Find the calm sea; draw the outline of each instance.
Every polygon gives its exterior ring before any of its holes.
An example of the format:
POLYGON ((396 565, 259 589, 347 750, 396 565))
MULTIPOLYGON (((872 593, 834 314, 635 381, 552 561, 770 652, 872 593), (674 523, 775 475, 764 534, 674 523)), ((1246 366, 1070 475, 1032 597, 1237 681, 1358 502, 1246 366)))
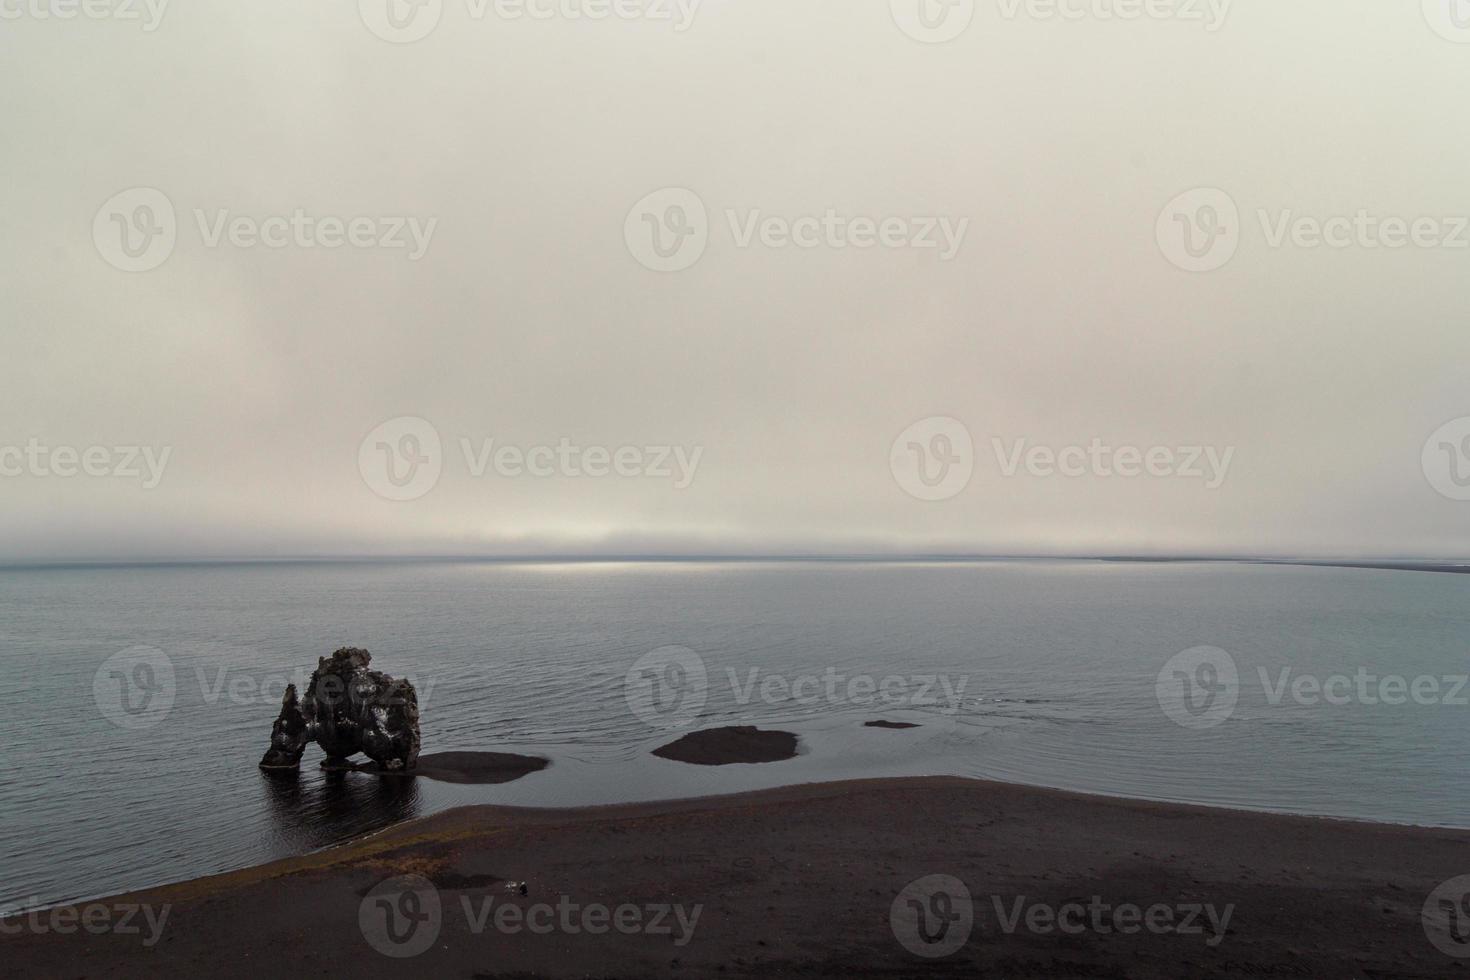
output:
POLYGON ((1227 564, 996 562, 929 564, 839 563, 339 563, 0 570, 0 909, 82 898, 237 868, 330 845, 417 816, 468 803, 567 805, 678 797, 801 782, 883 775, 956 774, 1139 797, 1432 825, 1470 826, 1470 767, 1464 764, 1470 575, 1227 564), (376 668, 413 679, 420 693, 425 750, 502 750, 548 755, 554 765, 512 784, 478 787, 321 774, 313 747, 298 780, 267 779, 257 768, 285 684, 344 644, 370 648, 376 668), (687 727, 752 724, 800 732, 803 754, 785 763, 704 769, 649 757, 687 727), (919 724, 902 732, 863 727, 874 718, 919 724))

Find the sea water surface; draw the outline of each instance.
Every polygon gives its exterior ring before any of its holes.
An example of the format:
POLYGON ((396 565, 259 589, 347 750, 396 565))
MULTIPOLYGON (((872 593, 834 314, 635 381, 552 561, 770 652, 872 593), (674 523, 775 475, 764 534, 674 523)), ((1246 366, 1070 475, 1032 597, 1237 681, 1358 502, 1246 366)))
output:
POLYGON ((1428 825, 1470 827, 1470 767, 1463 762, 1469 691, 1454 689, 1470 668, 1470 576, 1421 572, 1218 563, 1150 564, 1085 561, 992 561, 964 563, 762 562, 569 563, 423 562, 241 564, 0 570, 0 910, 86 898, 238 868, 339 843, 403 820, 470 803, 557 806, 683 797, 786 784, 873 776, 953 774, 1145 798, 1428 825), (474 787, 321 772, 312 746, 298 778, 270 778, 257 769, 286 683, 304 679, 320 657, 346 644, 370 649, 376 669, 411 678, 419 691, 424 751, 491 750, 547 755, 552 767, 510 784, 474 787), (629 697, 628 672, 645 655, 670 645, 689 648, 706 672, 690 728, 749 723, 799 732, 803 754, 782 764, 703 768, 652 758, 648 752, 678 735, 676 715, 648 718, 629 697), (1241 677, 1235 709, 1211 728, 1181 727, 1162 710, 1156 683, 1172 656, 1203 644, 1229 652, 1241 677), (1389 705, 1376 698, 1272 697, 1304 675, 1318 681, 1365 676, 1374 695, 1385 677, 1420 683, 1420 697, 1389 705), (918 724, 903 732, 863 727, 875 718, 918 724), (136 675, 139 647, 160 670, 136 675), (887 703, 867 693, 887 679, 887 703))

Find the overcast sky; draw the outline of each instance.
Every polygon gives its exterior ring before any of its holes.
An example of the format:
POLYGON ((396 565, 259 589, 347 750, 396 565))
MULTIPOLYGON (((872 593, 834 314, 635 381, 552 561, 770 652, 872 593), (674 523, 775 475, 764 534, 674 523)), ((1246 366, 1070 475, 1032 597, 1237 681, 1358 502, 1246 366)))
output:
POLYGON ((1464 105, 1470 62, 1470 9, 1460 29, 1448 0, 1153 1, 1138 19, 1109 18, 1110 0, 1071 0, 1072 20, 1039 3, 897 0, 617 0, 585 8, 528 0, 540 19, 464 0, 340 3, 89 0, 96 17, 54 18, 65 0, 0 0, 0 206, 0 559, 381 554, 915 552, 1470 555, 1470 414, 1470 163, 1464 105))

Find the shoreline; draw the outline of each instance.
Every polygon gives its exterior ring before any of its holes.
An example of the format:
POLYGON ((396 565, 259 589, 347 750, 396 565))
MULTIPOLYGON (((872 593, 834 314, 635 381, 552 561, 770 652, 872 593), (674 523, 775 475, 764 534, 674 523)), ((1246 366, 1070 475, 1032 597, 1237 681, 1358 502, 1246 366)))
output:
MULTIPOLYGON (((555 815, 593 814, 603 811, 648 809, 687 804, 715 804, 809 788, 814 790, 830 787, 884 787, 893 784, 947 781, 1095 801, 1238 815, 1346 825, 1350 827, 1465 834, 1470 842, 1470 817, 1464 825, 1440 825, 1329 814, 1310 813, 1226 803, 1191 802, 1034 783, 955 775, 903 775, 809 781, 751 790, 712 793, 704 795, 554 807, 529 806, 518 804, 466 803, 402 821, 305 852, 245 866, 128 889, 120 892, 91 894, 27 907, 21 912, 0 914, 0 923, 10 917, 38 911, 134 898, 290 865, 315 866, 314 858, 350 852, 388 835, 457 814, 471 814, 480 811, 514 815, 519 813, 555 815)), ((364 777, 403 778, 364 770, 349 770, 364 777)), ((1470 874, 1470 854, 1465 865, 1470 874)))
POLYGON ((1419 920, 1421 906, 1439 883, 1470 871, 1470 831, 1146 801, 955 777, 911 777, 805 784, 726 795, 560 809, 472 805, 405 822, 342 845, 254 867, 52 908, 166 906, 171 915, 156 946, 144 947, 136 936, 12 932, 17 919, 7 919, 0 952, 19 975, 138 973, 251 976, 315 953, 337 969, 376 977, 404 967, 462 974, 691 976, 824 972, 828 949, 847 975, 876 975, 935 967, 1041 976, 1129 967, 1129 976, 1212 975, 1307 966, 1319 974, 1449 975, 1460 964, 1434 947, 1419 920), (457 910, 474 902, 547 904, 559 896, 583 901, 699 904, 705 917, 682 947, 657 934, 479 934, 457 910), (1215 903, 1234 912, 1214 947, 1184 935, 1005 932, 1001 896, 1058 905, 1081 895, 1141 906, 1215 903), (974 894, 975 937, 947 958, 930 961, 908 951, 892 930, 889 913, 906 885, 934 873, 964 881, 974 894), (365 937, 358 915, 374 886, 404 873, 429 880, 442 900, 443 934, 433 946, 407 962, 379 953, 365 937), (524 881, 525 898, 506 890, 524 881))
MULTIPOLYGON (((694 796, 555 807, 530 806, 518 804, 468 803, 409 819, 298 854, 226 870, 131 888, 116 893, 97 893, 30 906, 20 912, 0 914, 0 922, 32 912, 141 897, 241 875, 251 875, 281 866, 316 867, 312 859, 340 853, 346 858, 353 849, 366 846, 386 835, 459 814, 473 815, 477 810, 501 814, 573 815, 615 810, 656 810, 664 806, 706 804, 715 810, 722 801, 746 800, 755 804, 761 796, 797 790, 833 787, 872 787, 881 789, 892 784, 954 781, 961 783, 1095 801, 1239 815, 1347 825, 1353 827, 1464 834, 1470 842, 1470 821, 1463 825, 1442 825, 1327 814, 1309 813, 1225 803, 1191 802, 1092 790, 1081 790, 1053 785, 957 775, 904 775, 810 781, 751 790, 739 790, 694 796)), ((368 778, 404 778, 401 774, 382 774, 364 768, 345 770, 368 778)), ((1467 855, 1466 873, 1470 873, 1470 855, 1467 855)), ((424 775, 439 782, 456 782, 424 775)))

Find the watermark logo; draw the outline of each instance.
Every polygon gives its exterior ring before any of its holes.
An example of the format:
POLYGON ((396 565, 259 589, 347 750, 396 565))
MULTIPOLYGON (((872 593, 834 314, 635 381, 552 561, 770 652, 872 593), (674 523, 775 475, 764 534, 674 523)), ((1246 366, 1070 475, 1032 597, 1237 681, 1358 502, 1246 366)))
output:
MULTIPOLYGON (((439 219, 404 215, 318 215, 298 206, 289 212, 261 215, 240 214, 228 208, 192 208, 193 228, 204 248, 213 250, 227 247, 242 250, 264 249, 339 250, 401 252, 412 262, 419 261, 428 253, 439 219)), ((158 268, 174 253, 181 232, 177 211, 168 196, 156 188, 140 187, 119 192, 101 206, 94 217, 93 239, 100 256, 114 267, 127 272, 147 272, 158 268)))
POLYGON ((947 674, 888 675, 881 678, 871 674, 846 675, 829 666, 821 675, 812 673, 796 675, 772 672, 763 674, 760 667, 747 669, 743 682, 736 668, 726 668, 726 674, 736 703, 746 707, 758 696, 761 703, 772 705, 792 703, 806 707, 822 704, 833 706, 852 704, 866 706, 880 704, 888 708, 936 709, 943 715, 954 715, 960 710, 969 680, 968 674, 955 678, 947 674))
POLYGON ((1458 44, 1470 44, 1470 0, 1422 0, 1423 13, 1430 27, 1442 38, 1458 44))
POLYGON ((383 955, 394 958, 409 958, 417 956, 428 950, 436 941, 443 924, 443 909, 438 891, 430 881, 418 875, 402 875, 382 882, 369 891, 359 905, 358 922, 361 933, 371 947, 383 955))
POLYGON ((1156 226, 1156 239, 1161 252, 1174 266, 1190 272, 1210 272, 1225 267, 1237 253, 1241 238, 1241 224, 1238 206, 1229 194, 1217 188, 1198 188, 1179 195, 1170 202, 1159 215, 1156 226))
POLYGON ((1202 24, 1207 33, 1215 33, 1225 26, 1233 0, 998 0, 1003 18, 1011 22, 1023 14, 1033 20, 1074 22, 1088 20, 1104 22, 1163 21, 1176 21, 1202 24))
POLYGON ((1155 692, 1158 703, 1167 717, 1182 727, 1197 730, 1209 729, 1220 725, 1232 715, 1240 695, 1240 683, 1237 665, 1229 653, 1217 647, 1200 646, 1175 654, 1157 674, 1155 692))
POLYGON ((639 21, 672 25, 673 33, 684 33, 692 27, 702 0, 466 0, 469 16, 475 20, 482 20, 491 9, 499 19, 510 21, 530 20, 535 21, 598 22, 612 18, 626 22, 639 21))
POLYGON ((610 477, 671 480, 674 489, 684 491, 692 485, 704 452, 703 446, 662 445, 582 446, 563 436, 555 445, 545 444, 524 447, 487 438, 476 444, 469 438, 461 437, 459 442, 469 476, 477 479, 484 478, 492 471, 500 477, 515 478, 526 476, 541 479, 556 477, 600 479, 610 477))
POLYGON ((139 480, 143 490, 154 490, 161 484, 173 453, 172 447, 132 446, 94 446, 49 445, 32 436, 24 445, 0 445, 0 478, 69 479, 80 477, 98 479, 139 480))
MULTIPOLYGON (((526 883, 507 883, 508 900, 489 895, 477 899, 460 894, 457 909, 469 934, 478 937, 492 931, 504 935, 530 934, 601 935, 615 931, 621 934, 671 937, 674 947, 683 947, 692 941, 704 906, 661 903, 607 905, 599 903, 580 903, 563 894, 552 902, 523 902, 518 899, 527 894, 526 883)), ((359 929, 371 947, 389 958, 406 959, 423 954, 439 939, 447 913, 434 883, 418 875, 403 875, 384 881, 369 891, 359 904, 359 929)))
POLYGON ((624 229, 625 241, 630 252, 639 263, 651 270, 661 272, 676 272, 686 270, 698 262, 707 248, 709 237, 709 223, 707 210, 701 198, 692 191, 682 188, 666 188, 652 193, 635 204, 626 217, 624 229))
POLYGON ((1145 906, 1131 902, 1112 903, 1094 895, 1084 904, 1080 899, 1055 905, 1043 902, 1028 902, 1027 896, 1018 896, 1008 904, 999 896, 992 896, 991 900, 1001 933, 1012 935, 1022 930, 1037 935, 1061 934, 1075 936, 1090 932, 1099 935, 1130 935, 1146 932, 1153 935, 1202 936, 1207 947, 1215 948, 1223 942, 1229 930, 1229 922, 1235 911, 1233 902, 1221 908, 1212 903, 1187 903, 1171 904, 1158 902, 1145 906))
POLYGON ((1323 677, 1310 674, 1295 674, 1292 667, 1281 668, 1274 679, 1265 667, 1258 667, 1258 674, 1268 705, 1281 705, 1289 695, 1293 703, 1304 706, 1326 705, 1338 707, 1352 704, 1398 706, 1402 705, 1464 707, 1470 704, 1465 692, 1470 683, 1470 675, 1422 675, 1411 678, 1399 674, 1379 675, 1360 666, 1353 676, 1340 673, 1323 677))
POLYGON ((158 268, 171 256, 177 243, 178 227, 176 212, 170 200, 162 191, 148 187, 136 187, 118 193, 103 204, 95 214, 93 226, 93 241, 101 257, 114 267, 126 272, 146 272, 158 268))
MULTIPOLYGON (((692 27, 702 0, 465 0, 455 6, 469 22, 480 23, 493 15, 498 21, 511 22, 531 21, 598 22, 613 19, 625 22, 640 21, 672 25, 674 33, 684 33, 692 27)), ((383 40, 397 44, 413 43, 424 39, 436 30, 442 20, 445 7, 444 0, 359 0, 360 17, 371 33, 383 40)))
POLYGON ((1409 247, 1424 250, 1470 250, 1470 217, 1452 215, 1407 217, 1381 214, 1362 207, 1352 214, 1321 216, 1300 214, 1290 208, 1277 210, 1257 209, 1257 216, 1267 245, 1274 250, 1289 246, 1305 250, 1326 248, 1338 251, 1352 249, 1371 251, 1383 249, 1397 250, 1409 247))
POLYGON ((1202 481, 1206 490, 1218 490, 1225 482, 1236 451, 1234 446, 1221 448, 1207 445, 1162 446, 1112 445, 1095 436, 1089 443, 1059 446, 1034 445, 1024 438, 1015 440, 1008 446, 1002 438, 992 438, 992 447, 1000 473, 1005 478, 1015 478, 1023 471, 1032 477, 1046 478, 1058 475, 1068 478, 1091 477, 1097 479, 1173 478, 1202 481))
MULTIPOLYGON (((476 480, 497 477, 512 479, 602 479, 615 478, 667 481, 675 491, 691 488, 704 455, 704 447, 664 444, 614 445, 584 445, 564 436, 555 443, 520 445, 492 438, 474 439, 462 436, 457 439, 467 476, 476 480)), ((367 486, 381 497, 395 501, 413 501, 427 495, 439 482, 446 464, 441 437, 430 421, 416 417, 398 417, 375 428, 358 446, 359 473, 367 486)))
MULTIPOLYGON (((1297 672, 1291 665, 1272 671, 1261 665, 1255 672, 1266 704, 1274 708, 1289 703, 1305 707, 1383 706, 1470 707, 1470 675, 1381 675, 1362 665, 1355 672, 1324 675, 1297 672)), ((1190 729, 1214 728, 1232 716, 1245 686, 1232 657, 1221 649, 1206 646, 1193 648, 1175 656, 1161 670, 1156 681, 1156 696, 1168 718, 1190 729)))
POLYGON ((460 903, 469 933, 478 936, 492 928, 503 936, 519 934, 548 935, 552 933, 602 935, 614 931, 624 935, 671 936, 674 947, 683 948, 691 942, 703 911, 702 903, 687 907, 681 904, 657 903, 638 904, 626 903, 611 907, 601 903, 583 904, 561 894, 554 905, 547 902, 519 903, 513 899, 496 904, 494 896, 486 896, 477 903, 467 895, 460 895, 460 903))
POLYGON ((974 929, 974 910, 972 896, 964 882, 950 875, 934 874, 912 881, 895 898, 890 909, 890 925, 894 936, 905 949, 917 956, 935 959, 953 955, 966 945, 974 929))
POLYGON ((359 12, 362 20, 370 32, 382 40, 397 44, 413 43, 423 39, 435 30, 441 20, 443 12, 443 0, 358 0, 359 12))
POLYGON ((424 418, 405 416, 384 422, 367 435, 359 447, 358 461, 360 475, 369 488, 380 497, 395 502, 405 502, 420 499, 434 489, 442 475, 443 463, 442 443, 437 429, 424 418))
POLYGON ((652 727, 664 730, 674 730, 687 727, 697 719, 708 698, 708 673, 703 659, 694 651, 682 646, 666 646, 643 655, 626 672, 624 682, 625 700, 635 716, 652 727))
POLYGON ((122 650, 108 658, 94 674, 93 685, 94 700, 101 714, 113 724, 126 730, 143 730, 159 724, 171 711, 176 695, 176 680, 172 661, 164 652, 153 647, 139 646, 122 650))
POLYGON ((96 936, 104 935, 141 936, 141 946, 152 949, 160 941, 173 906, 169 904, 154 906, 150 904, 93 902, 83 905, 56 906, 48 909, 34 909, 42 900, 34 896, 14 910, 0 907, 0 935, 74 935, 80 933, 96 936), (27 907, 33 907, 29 912, 19 911, 27 907))
POLYGON ((956 39, 970 27, 976 12, 976 0, 890 0, 891 13, 896 24, 910 38, 925 44, 942 44, 956 39))
POLYGON ((1442 953, 1458 959, 1470 958, 1470 875, 1462 875, 1442 883, 1428 896, 1421 910, 1421 923, 1428 939, 1442 953))
POLYGON ((1470 417, 1461 417, 1445 423, 1431 435, 1424 445, 1421 459, 1424 475, 1433 489, 1446 498, 1459 501, 1470 501, 1470 417))
POLYGON ((969 431, 963 423, 951 417, 937 416, 918 421, 900 433, 891 446, 889 459, 891 472, 901 489, 919 500, 935 502, 951 499, 963 491, 973 478, 975 459, 973 440, 969 431))
POLYGON ((139 22, 144 33, 153 33, 160 25, 171 0, 0 0, 0 21, 18 21, 24 19, 39 21, 72 21, 79 17, 94 21, 111 20, 121 22, 139 22))
MULTIPOLYGON (((302 666, 276 670, 244 670, 233 664, 254 658, 209 656, 211 645, 203 645, 203 655, 216 663, 197 663, 190 674, 177 669, 173 658, 157 648, 142 646, 124 650, 105 660, 93 676, 94 698, 103 716, 120 727, 135 730, 156 727, 171 714, 181 692, 207 706, 224 704, 276 711, 289 685, 304 695, 310 687, 314 669, 302 666)), ((340 679, 330 674, 319 677, 313 694, 318 703, 329 706, 346 703, 363 692, 344 687, 340 679)), ((413 687, 415 702, 421 710, 426 710, 442 677, 431 674, 410 671, 398 675, 413 687)), ((399 703, 399 698, 379 693, 374 702, 386 707, 399 703)))
MULTIPOLYGON (((743 250, 757 247, 773 251, 905 249, 934 251, 941 262, 952 262, 963 248, 971 219, 942 216, 880 216, 843 213, 834 208, 793 216, 768 213, 759 208, 726 208, 722 211, 732 247, 743 250)), ((640 200, 625 218, 624 235, 628 249, 639 263, 656 272, 685 271, 701 259, 707 249, 714 229, 704 200, 685 188, 665 188, 640 200)))
MULTIPOLYGON (((1404 249, 1456 251, 1470 250, 1470 216, 1453 214, 1405 216, 1358 208, 1354 212, 1323 215, 1304 214, 1292 208, 1256 208, 1255 215, 1265 246, 1273 250, 1396 251, 1404 249)), ((1234 257, 1241 244, 1244 231, 1241 214, 1235 201, 1224 191, 1204 187, 1179 196, 1161 212, 1156 228, 1157 241, 1165 257, 1175 266, 1193 272, 1210 272, 1220 269, 1234 257)))
POLYGON ((357 215, 349 218, 331 215, 315 215, 298 206, 289 213, 261 216, 238 214, 226 208, 209 211, 197 208, 193 210, 194 222, 203 244, 208 250, 227 246, 246 251, 262 247, 272 250, 291 248, 335 250, 345 248, 361 251, 375 250, 404 252, 409 262, 417 262, 427 254, 438 226, 438 218, 400 215, 384 216, 357 215))
MULTIPOLYGON (((952 717, 962 709, 969 675, 927 674, 898 675, 848 674, 829 666, 821 673, 794 674, 767 670, 757 666, 744 669, 725 668, 724 679, 734 703, 744 707, 756 702, 767 705, 829 706, 852 705, 928 710, 952 717)), ((625 697, 632 713, 650 726, 665 730, 684 728, 694 722, 716 689, 703 658, 682 645, 657 649, 638 659, 625 675, 625 697)))
MULTIPOLYGON (((1206 490, 1214 491, 1225 485, 1237 448, 1199 444, 1177 445, 1113 445, 1096 436, 1086 443, 1051 445, 1033 443, 1028 439, 991 437, 991 448, 999 477, 1122 479, 1156 478, 1199 481, 1206 490)), ((961 421, 947 417, 934 417, 915 423, 898 436, 889 450, 890 468, 900 487, 915 498, 928 501, 948 500, 963 491, 972 479, 977 459, 971 435, 961 421)))
POLYGON ((724 213, 733 244, 740 250, 758 246, 774 251, 827 249, 837 251, 851 249, 866 250, 877 248, 893 251, 907 249, 935 251, 940 262, 952 262, 963 248, 971 219, 945 216, 896 216, 848 215, 830 207, 820 214, 806 214, 795 217, 767 214, 758 208, 747 209, 743 215, 738 209, 727 208, 724 213))

